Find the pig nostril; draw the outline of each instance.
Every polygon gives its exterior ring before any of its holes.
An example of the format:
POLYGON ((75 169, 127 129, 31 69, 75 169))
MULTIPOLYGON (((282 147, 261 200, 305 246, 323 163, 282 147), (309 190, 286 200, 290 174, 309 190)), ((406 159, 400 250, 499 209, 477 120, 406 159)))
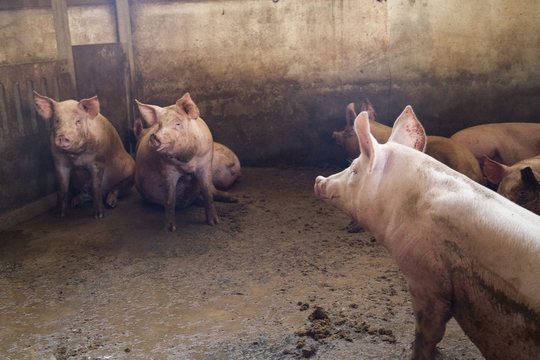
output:
POLYGON ((65 147, 70 145, 71 140, 63 136, 58 136, 55 141, 56 145, 61 147, 65 147))
POLYGON ((161 143, 157 136, 154 134, 153 133, 150 137, 149 141, 150 145, 155 147, 159 147, 161 143))

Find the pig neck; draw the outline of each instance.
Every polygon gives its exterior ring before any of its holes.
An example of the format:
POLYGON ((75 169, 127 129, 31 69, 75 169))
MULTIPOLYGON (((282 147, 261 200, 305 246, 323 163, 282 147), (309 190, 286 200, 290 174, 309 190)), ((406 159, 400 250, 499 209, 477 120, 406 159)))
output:
MULTIPOLYGON (((412 247, 418 252, 429 252, 432 242, 421 240, 427 236, 436 236, 433 232, 437 231, 432 225, 432 204, 439 197, 443 198, 448 195, 448 184, 453 183, 452 174, 447 174, 443 165, 417 153, 417 151, 400 145, 388 144, 384 146, 384 166, 375 169, 370 179, 369 189, 373 189, 369 193, 369 198, 361 200, 370 207, 365 220, 367 227, 377 240, 392 253, 398 262, 405 254, 409 255, 412 247)), ((470 183, 458 183, 452 186, 460 188, 450 191, 454 194, 461 191, 470 192, 470 183)), ((468 204, 459 204, 459 196, 452 200, 453 205, 468 207, 468 204)), ((454 215, 448 210, 449 221, 454 221, 454 215)))
POLYGON ((460 260, 462 255, 475 261, 487 279, 493 283, 505 282, 516 285, 526 297, 535 298, 532 294, 540 292, 540 285, 536 277, 540 267, 537 259, 540 253, 540 224, 539 217, 429 157, 418 154, 413 150, 392 144, 389 152, 378 187, 372 196, 373 200, 370 212, 366 218, 366 226, 378 241, 389 250, 400 268, 406 273, 415 273, 421 264, 443 257, 450 262, 449 253, 454 253, 460 260), (506 264, 504 274, 499 273, 502 280, 495 279, 490 273, 497 274, 502 264, 506 264), (501 254, 499 248, 509 250, 501 254), (519 283, 511 279, 522 279, 519 283))

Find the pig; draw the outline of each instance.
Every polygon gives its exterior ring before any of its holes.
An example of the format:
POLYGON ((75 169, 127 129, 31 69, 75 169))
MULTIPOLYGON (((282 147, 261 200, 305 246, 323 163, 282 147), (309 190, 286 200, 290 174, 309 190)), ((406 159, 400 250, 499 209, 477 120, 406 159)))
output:
POLYGON ((524 123, 516 122, 514 123, 495 123, 479 125, 464 129, 455 133, 449 138, 466 146, 474 154, 482 169, 485 155, 491 159, 509 166, 514 164, 519 161, 533 157, 540 154, 540 123, 524 123))
POLYGON ((213 183, 216 188, 220 190, 225 190, 231 187, 234 182, 241 176, 241 167, 239 159, 233 151, 221 143, 214 142, 214 155, 212 165, 213 183))
POLYGON ((540 233, 540 217, 421 152, 426 145, 425 131, 416 118, 411 107, 407 106, 395 122, 388 142, 380 145, 371 133, 368 112, 362 112, 356 119, 354 124, 361 150, 360 156, 353 161, 349 168, 328 177, 317 176, 314 188, 315 196, 345 211, 370 232, 391 254, 408 282, 415 316, 415 339, 412 346, 412 359, 432 359, 437 355, 436 345, 443 338, 447 321, 454 316, 465 333, 479 349, 486 359, 540 359, 540 233))
MULTIPOLYGON (((239 159, 233 151, 224 145, 214 141, 213 147, 212 176, 212 180, 215 187, 220 190, 225 190, 231 187, 234 182, 241 176, 241 167, 239 159)), ((150 129, 144 127, 141 119, 136 119, 134 125, 133 131, 138 142, 150 129)))
POLYGON ((71 200, 72 207, 76 206, 91 196, 93 203, 93 215, 96 219, 104 217, 104 196, 106 205, 112 208, 116 207, 118 198, 128 194, 133 187, 135 166, 133 158, 127 153, 115 128, 100 112, 100 105, 97 96, 79 101, 69 100, 58 102, 34 91, 34 101, 37 112, 44 118, 51 121, 52 129, 50 139, 50 144, 59 188, 58 192, 57 217, 65 217, 71 181, 75 195, 71 200))
MULTIPOLYGON (((427 144, 425 153, 431 156, 455 170, 464 174, 480 184, 485 185, 486 181, 479 165, 475 158, 468 148, 461 144, 448 138, 437 136, 427 136, 427 144)), ((340 132, 334 132, 332 136, 338 144, 344 147, 350 158, 356 158, 360 152, 360 148, 358 144, 358 140, 354 132, 353 124, 356 117, 355 107, 354 103, 350 103, 346 109, 346 125, 344 131, 340 132)), ((372 133, 379 143, 385 143, 393 130, 389 127, 376 121, 376 112, 369 100, 365 99, 362 105, 362 110, 368 113, 372 133)))
POLYGON ((483 169, 486 176, 489 181, 498 186, 496 191, 501 195, 539 215, 540 215, 540 155, 538 156, 520 161, 511 166, 507 166, 493 160, 486 156, 483 165, 483 169))
POLYGON ((136 100, 140 113, 150 128, 144 130, 137 146, 135 173, 135 186, 142 197, 148 201, 163 205, 165 209, 165 231, 176 231, 175 212, 175 207, 185 207, 191 205, 201 194, 205 208, 207 224, 215 225, 220 222, 213 202, 214 198, 229 202, 235 200, 230 194, 216 189, 212 182, 213 138, 208 126, 200 116, 198 107, 191 98, 190 93, 186 93, 173 105, 166 107, 144 104, 136 100))

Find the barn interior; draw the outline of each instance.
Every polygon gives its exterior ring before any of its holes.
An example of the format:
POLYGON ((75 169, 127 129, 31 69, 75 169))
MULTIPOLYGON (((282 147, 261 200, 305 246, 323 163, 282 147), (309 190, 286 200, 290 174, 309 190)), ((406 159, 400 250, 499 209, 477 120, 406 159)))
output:
MULTIPOLYGON (((377 110, 378 121, 391 126, 406 105, 411 105, 429 135, 450 136, 457 131, 477 124, 507 122, 538 122, 540 111, 540 9, 534 1, 495 0, 488 3, 438 0, 206 0, 7 0, 0 2, 0 244, 0 354, 6 359, 287 359, 408 358, 414 334, 414 319, 405 280, 389 255, 366 230, 351 229, 349 216, 312 196, 315 176, 332 174, 348 166, 347 153, 332 140, 332 131, 344 129, 346 104, 368 98, 377 110), (114 209, 106 209, 105 219, 92 219, 90 205, 70 210, 64 219, 54 217, 57 187, 49 140, 50 124, 36 113, 33 101, 33 90, 57 100, 99 97, 101 113, 113 123, 130 155, 135 156, 134 120, 140 117, 134 101, 168 107, 188 91, 216 140, 232 149, 241 161, 243 175, 230 190, 238 199, 237 203, 216 203, 221 222, 218 226, 205 225, 203 207, 195 206, 177 212, 178 230, 174 233, 163 232, 163 207, 144 204, 135 190, 114 209)), ((444 359, 482 359, 480 353, 453 321, 439 347, 444 359)))

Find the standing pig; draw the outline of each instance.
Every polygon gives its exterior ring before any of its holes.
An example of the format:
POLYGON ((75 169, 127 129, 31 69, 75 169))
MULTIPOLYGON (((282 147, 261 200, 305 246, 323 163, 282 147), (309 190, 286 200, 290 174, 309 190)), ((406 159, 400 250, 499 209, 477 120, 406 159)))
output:
POLYGON ((408 105, 396 121, 387 144, 380 144, 370 133, 370 125, 367 112, 362 112, 354 122, 362 154, 345 170, 327 178, 318 176, 313 187, 316 196, 346 211, 361 225, 368 229, 391 254, 406 277, 412 297, 416 323, 416 331, 412 359, 433 359, 437 353, 436 344, 443 338, 447 321, 453 316, 464 331, 487 359, 540 359, 540 234, 540 217, 482 186, 421 152, 426 145, 426 135, 408 105))
POLYGON ((485 157, 484 162, 484 172, 489 181, 498 186, 497 191, 501 195, 539 215, 540 215, 540 155, 538 156, 520 161, 511 166, 507 166, 490 159, 489 157, 485 157))
POLYGON ((450 138, 468 147, 483 168, 484 155, 503 164, 512 165, 519 161, 536 156, 540 153, 540 124, 536 123, 519 123, 496 123, 479 125, 464 129, 455 133, 450 138))
MULTIPOLYGON (((227 190, 241 175, 241 167, 239 159, 234 152, 224 145, 216 142, 213 142, 212 180, 215 187, 220 190, 227 190)), ((149 130, 149 128, 144 128, 141 119, 136 119, 134 125, 134 134, 138 142, 149 130)))
POLYGON ((234 200, 229 194, 216 190, 212 182, 213 138, 211 133, 205 122, 199 116, 199 110, 187 92, 176 104, 164 108, 153 105, 147 105, 136 101, 139 109, 145 120, 151 127, 144 131, 137 148, 136 159, 135 184, 142 197, 151 202, 165 205, 165 229, 169 231, 176 231, 175 216, 175 206, 189 206, 201 193, 206 211, 206 218, 209 225, 216 225, 219 221, 213 201, 214 197, 228 201, 234 200))
POLYGON ((72 205, 75 206, 91 195, 93 200, 94 218, 102 218, 104 214, 103 197, 106 197, 106 204, 112 208, 117 205, 117 198, 128 193, 133 186, 134 160, 126 151, 116 130, 110 122, 100 113, 100 106, 97 96, 79 101, 69 100, 58 102, 34 91, 34 99, 36 110, 43 118, 52 120, 51 147, 59 187, 58 194, 58 206, 57 215, 61 217, 65 216, 67 205, 70 179, 76 193, 72 200, 72 205))
MULTIPOLYGON (((462 144, 445 137, 437 136, 427 136, 427 143, 425 153, 466 176, 483 185, 486 183, 479 165, 472 153, 462 144)), ((346 109, 346 126, 343 132, 333 132, 333 138, 337 140, 338 145, 344 146, 348 154, 351 158, 355 158, 360 154, 360 149, 356 135, 353 128, 356 115, 354 103, 350 103, 346 109)), ((366 111, 369 116, 371 131, 376 140, 380 143, 386 142, 391 134, 392 128, 376 121, 376 112, 369 100, 365 99, 362 105, 362 111, 366 111)))

